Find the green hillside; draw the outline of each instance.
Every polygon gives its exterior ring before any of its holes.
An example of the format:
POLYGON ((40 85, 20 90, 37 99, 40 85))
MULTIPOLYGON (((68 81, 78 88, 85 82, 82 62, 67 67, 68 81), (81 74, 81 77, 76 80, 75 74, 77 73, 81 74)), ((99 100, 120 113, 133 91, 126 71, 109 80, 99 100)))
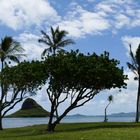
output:
POLYGON ((7 117, 17 118, 20 117, 47 117, 49 116, 49 112, 44 109, 32 99, 30 98, 29 98, 25 100, 20 110, 10 115, 6 116, 7 117))

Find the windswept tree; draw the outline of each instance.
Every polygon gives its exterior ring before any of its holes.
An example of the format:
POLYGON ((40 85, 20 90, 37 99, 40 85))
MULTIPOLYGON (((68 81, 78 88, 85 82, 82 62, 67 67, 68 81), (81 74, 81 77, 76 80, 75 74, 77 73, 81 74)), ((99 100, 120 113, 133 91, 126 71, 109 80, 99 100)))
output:
POLYGON ((76 51, 66 52, 60 52, 56 54, 55 59, 55 61, 53 56, 49 56, 46 60, 45 62, 46 67, 46 71, 48 71, 49 77, 49 85, 46 91, 50 101, 51 105, 50 113, 50 117, 48 125, 48 131, 54 131, 55 128, 58 123, 72 110, 78 107, 82 106, 92 99, 101 91, 106 89, 127 87, 126 86, 126 82, 125 84, 124 80, 127 79, 127 76, 123 74, 123 69, 121 69, 117 66, 119 63, 117 60, 109 58, 109 53, 105 52, 105 53, 99 56, 94 53, 90 55, 85 55, 76 51), (65 101, 67 102, 67 106, 65 106, 62 110, 61 106, 65 101), (56 110, 59 115, 54 120, 54 117, 56 113, 56 110))
POLYGON ((5 67, 1 73, 0 74, 1 77, 0 82, 2 81, 4 85, 3 93, 1 98, 0 115, 0 130, 2 130, 3 129, 2 124, 2 118, 12 109, 20 102, 24 99, 30 96, 35 94, 37 90, 38 90, 45 84, 48 77, 48 75, 44 67, 44 63, 42 62, 37 61, 33 61, 31 62, 22 62, 15 66, 11 67, 5 67))
POLYGON ((140 77, 139 79, 140 73, 140 43, 137 49, 136 54, 135 56, 133 52, 132 51, 131 46, 130 44, 130 49, 131 63, 127 62, 127 64, 128 68, 137 76, 133 79, 135 80, 138 80, 138 91, 137 95, 136 110, 136 117, 135 122, 139 122, 140 108, 140 77))
POLYGON ((107 109, 111 103, 112 101, 113 103, 113 96, 112 95, 108 96, 108 99, 107 99, 109 103, 107 105, 105 108, 105 115, 104 122, 107 122, 108 121, 107 114, 107 109))
POLYGON ((53 54, 55 57, 57 50, 62 50, 62 48, 66 46, 74 43, 75 42, 71 39, 67 39, 66 37, 68 33, 68 32, 64 30, 60 30, 59 27, 59 26, 55 29, 54 30, 51 26, 51 30, 50 34, 45 33, 42 29, 41 31, 42 35, 43 35, 41 39, 37 40, 41 43, 43 43, 48 46, 47 47, 43 52, 42 55, 43 58, 49 53, 53 54))

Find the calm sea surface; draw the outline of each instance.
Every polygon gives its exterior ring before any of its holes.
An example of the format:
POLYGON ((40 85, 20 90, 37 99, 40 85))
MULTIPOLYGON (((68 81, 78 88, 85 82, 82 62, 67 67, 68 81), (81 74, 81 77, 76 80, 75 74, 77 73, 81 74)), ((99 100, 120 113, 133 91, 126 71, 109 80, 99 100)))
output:
MULTIPOLYGON (((37 124, 47 124, 48 122, 48 118, 4 118, 3 121, 3 127, 6 128, 14 128, 26 126, 31 126, 37 124)), ((72 117, 68 116, 70 117, 66 117, 60 122, 63 123, 74 123, 78 122, 76 123, 81 122, 103 122, 104 118, 105 117, 101 117, 89 116, 91 117, 83 116, 70 116, 72 117)), ((111 122, 134 122, 135 118, 133 117, 108 117, 108 121, 111 122)))

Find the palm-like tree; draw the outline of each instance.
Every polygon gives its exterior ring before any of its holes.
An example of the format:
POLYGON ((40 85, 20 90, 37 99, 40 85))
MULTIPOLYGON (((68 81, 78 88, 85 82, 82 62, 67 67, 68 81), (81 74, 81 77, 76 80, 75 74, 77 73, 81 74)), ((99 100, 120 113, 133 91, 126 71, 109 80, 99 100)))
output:
MULTIPOLYGON (((10 61, 19 62, 19 58, 25 54, 23 54, 21 53, 25 50, 20 46, 20 43, 19 43, 15 41, 14 41, 12 37, 7 36, 5 37, 1 40, 0 47, 0 55, 1 67, 1 71, 3 70, 6 65, 8 65, 7 61, 12 62, 10 61)), ((7 93, 7 86, 3 84, 2 79, 0 85, 1 86, 1 90, 0 103, 0 109, 1 107, 3 103, 4 98, 7 93)), ((0 130, 2 130, 2 111, 0 110, 0 130)))
POLYGON ((105 108, 105 113, 104 122, 107 122, 108 121, 107 116, 107 110, 108 106, 112 103, 110 102, 113 102, 113 96, 112 95, 108 96, 108 99, 107 99, 109 102, 105 108))
POLYGON ((130 47, 130 53, 131 59, 131 63, 127 62, 127 64, 128 68, 137 76, 133 79, 135 80, 138 80, 138 92, 137 96, 136 111, 136 117, 135 122, 139 122, 139 118, 140 106, 139 107, 140 101, 140 77, 139 79, 140 73, 140 45, 139 43, 136 53, 136 55, 133 54, 131 47, 131 45, 129 45, 130 47))
MULTIPOLYGON (((42 29, 41 31, 42 35, 43 35, 41 39, 37 40, 41 43, 43 43, 49 47, 45 49, 42 54, 42 58, 44 58, 47 54, 47 52, 49 56, 49 52, 50 54, 51 52, 54 57, 55 58, 57 50, 62 50, 63 48, 64 47, 71 44, 74 44, 74 41, 71 39, 66 39, 66 37, 68 33, 68 32, 64 30, 60 30, 59 27, 59 26, 55 28, 57 29, 53 29, 53 27, 51 27, 51 31, 50 34, 45 33, 42 29)), ((58 111, 56 108, 56 116, 58 119, 58 111)))
POLYGON ((25 54, 23 54, 21 53, 25 50, 20 46, 20 43, 15 41, 12 37, 7 36, 5 37, 1 40, 0 47, 0 57, 1 65, 2 65, 1 69, 3 69, 6 64, 7 66, 7 61, 11 62, 9 61, 19 62, 19 58, 25 54))
POLYGON ((68 34, 68 32, 64 30, 60 30, 59 27, 59 26, 55 29, 54 30, 51 26, 51 30, 50 34, 45 33, 43 30, 41 32, 43 36, 42 38, 38 40, 38 41, 47 45, 49 47, 45 49, 42 54, 43 57, 48 53, 46 52, 51 53, 55 56, 56 55, 56 51, 59 50, 60 50, 67 45, 72 44, 74 44, 74 41, 71 39, 65 39, 67 34, 68 34))

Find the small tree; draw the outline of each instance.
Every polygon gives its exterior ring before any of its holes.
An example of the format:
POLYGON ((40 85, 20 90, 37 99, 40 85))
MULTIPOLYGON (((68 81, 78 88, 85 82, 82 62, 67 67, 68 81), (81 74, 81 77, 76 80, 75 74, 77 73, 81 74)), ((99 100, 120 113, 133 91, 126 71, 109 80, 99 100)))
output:
POLYGON ((135 122, 139 122, 139 118, 140 108, 140 77, 139 79, 140 73, 140 43, 137 49, 136 54, 135 56, 133 53, 131 48, 131 44, 130 47, 130 49, 131 63, 127 62, 127 64, 128 68, 137 76, 133 79, 135 80, 138 80, 138 91, 137 95, 136 110, 136 117, 135 122))
POLYGON ((116 66, 120 63, 117 60, 109 58, 109 53, 105 52, 105 53, 99 56, 94 53, 91 55, 85 55, 76 51, 72 51, 69 53, 68 51, 67 53, 61 52, 55 56, 55 62, 52 56, 48 57, 45 62, 46 62, 46 68, 49 74, 49 85, 47 89, 47 92, 51 105, 50 117, 48 125, 48 131, 54 131, 55 128, 58 123, 72 110, 78 107, 82 106, 89 101, 96 95, 101 91, 105 89, 109 89, 118 87, 119 88, 125 87, 126 85, 123 81, 128 78, 123 74, 123 70, 116 66), (66 102, 65 101, 70 103, 67 107, 63 108, 63 111, 60 115, 59 109, 62 103, 66 102), (53 119, 56 113, 56 110, 58 114, 59 114, 57 118, 53 119))
POLYGON ((46 82, 48 76, 45 70, 43 62, 35 61, 37 62, 34 61, 30 62, 24 62, 20 63, 16 66, 12 67, 8 67, 4 68, 2 72, 0 74, 1 77, 0 82, 1 82, 5 85, 3 91, 4 94, 1 96, 3 96, 2 98, 0 110, 1 115, 0 118, 0 128, 2 131, 2 118, 21 101, 31 95, 34 95, 39 88, 46 82))
POLYGON ((109 98, 107 99, 109 102, 105 108, 105 115, 104 122, 107 122, 108 121, 107 116, 107 109, 111 103, 112 101, 113 103, 113 96, 111 95, 107 97, 109 98))

